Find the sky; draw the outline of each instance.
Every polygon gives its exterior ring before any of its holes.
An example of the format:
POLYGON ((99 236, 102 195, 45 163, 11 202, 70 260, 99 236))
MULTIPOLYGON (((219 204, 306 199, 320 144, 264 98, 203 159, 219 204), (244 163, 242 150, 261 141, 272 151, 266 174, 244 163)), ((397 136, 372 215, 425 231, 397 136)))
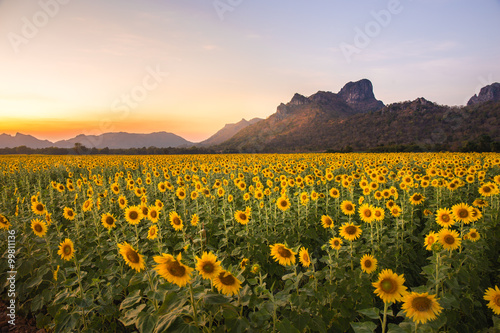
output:
POLYGON ((483 86, 500 81, 500 0, 365 0, 353 1, 331 0, 68 0, 0 0, 0 133, 14 134, 18 132, 53 141, 70 138, 80 134, 97 134, 122 131, 137 133, 172 132, 192 142, 198 142, 208 138, 226 124, 256 117, 266 118, 275 112, 278 105, 289 101, 295 92, 308 96, 320 90, 337 92, 348 82, 367 78, 373 83, 375 96, 386 104, 424 97, 439 104, 462 105, 483 86))

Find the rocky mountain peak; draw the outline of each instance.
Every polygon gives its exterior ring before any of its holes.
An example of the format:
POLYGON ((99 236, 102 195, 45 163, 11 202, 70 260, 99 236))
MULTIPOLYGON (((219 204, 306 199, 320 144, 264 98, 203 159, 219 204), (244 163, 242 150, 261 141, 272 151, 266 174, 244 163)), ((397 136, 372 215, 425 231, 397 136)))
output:
POLYGON ((287 104, 292 105, 301 105, 306 104, 310 102, 308 98, 300 94, 296 93, 295 93, 293 97, 289 103, 287 104))
POLYGON ((467 105, 472 105, 489 101, 500 101, 500 83, 497 82, 487 86, 483 87, 480 91, 479 95, 475 95, 468 101, 467 105))
POLYGON ((373 91, 373 86, 371 82, 367 79, 363 79, 356 82, 349 82, 342 88, 338 94, 348 103, 353 103, 374 100, 375 98, 373 91))

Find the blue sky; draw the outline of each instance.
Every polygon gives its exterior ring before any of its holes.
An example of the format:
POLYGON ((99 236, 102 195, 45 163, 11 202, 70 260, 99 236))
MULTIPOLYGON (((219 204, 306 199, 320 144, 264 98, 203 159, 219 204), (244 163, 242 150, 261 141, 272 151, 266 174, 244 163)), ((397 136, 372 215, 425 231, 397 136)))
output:
POLYGON ((349 1, 247 0, 50 0, 30 1, 2 0, 0 4, 0 57, 0 132, 22 132, 53 140, 71 137, 79 133, 98 134, 109 131, 149 132, 160 131, 172 132, 192 141, 204 140, 225 124, 255 117, 265 118, 274 113, 279 102, 288 102, 295 92, 308 96, 319 90, 338 92, 346 82, 367 78, 373 82, 375 96, 386 104, 423 97, 440 104, 463 105, 481 86, 500 81, 500 19, 500 0, 429 0, 349 1), (26 24, 33 24, 37 32, 26 37, 26 24), (157 80, 150 75, 156 71, 157 80))

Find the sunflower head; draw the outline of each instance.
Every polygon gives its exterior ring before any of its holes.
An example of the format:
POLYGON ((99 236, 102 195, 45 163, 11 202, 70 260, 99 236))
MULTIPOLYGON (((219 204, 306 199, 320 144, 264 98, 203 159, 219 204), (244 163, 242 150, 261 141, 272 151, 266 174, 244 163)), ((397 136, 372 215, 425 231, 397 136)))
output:
POLYGON ((372 273, 373 272, 377 269, 377 265, 378 263, 377 259, 371 255, 366 254, 361 258, 360 262, 362 271, 368 274, 372 273))
POLYGON ((126 242, 122 243, 124 244, 118 244, 119 252, 123 257, 126 263, 132 268, 139 272, 143 269, 145 269, 145 262, 142 255, 137 252, 131 245, 126 242))
POLYGON ((473 216, 473 212, 472 207, 464 203, 460 203, 453 206, 452 207, 453 215, 455 219, 456 220, 465 224, 468 224, 474 220, 472 214, 473 216))
POLYGON ((171 255, 167 254, 163 254, 160 256, 155 256, 154 261, 159 264, 154 267, 158 274, 167 280, 168 282, 173 283, 181 287, 185 286, 186 284, 190 282, 193 269, 181 263, 182 257, 181 253, 179 253, 176 259, 171 255))
POLYGON ((431 321, 437 318, 437 316, 442 312, 442 308, 435 298, 435 295, 430 295, 427 293, 420 293, 412 292, 404 296, 402 308, 405 313, 407 317, 411 318, 414 322, 419 323, 425 324, 427 321, 431 321))
POLYGON ((341 205, 341 211, 346 215, 353 215, 355 212, 355 204, 350 201, 343 201, 341 205))
POLYGON ((143 217, 143 214, 141 208, 136 206, 132 206, 125 209, 125 220, 132 225, 136 225, 140 222, 143 217))
POLYGON ((405 281, 403 274, 399 275, 395 273, 390 269, 384 269, 378 276, 378 280, 371 284, 376 288, 374 293, 382 299, 386 303, 392 302, 401 301, 406 293, 407 288, 403 285, 405 281))
POLYGON ((331 238, 329 242, 331 248, 335 250, 340 250, 341 247, 343 243, 343 241, 342 239, 338 237, 333 237, 335 238, 331 238))
POLYGON ((301 264, 305 267, 309 267, 311 263, 311 259, 307 248, 302 247, 299 251, 299 260, 301 264))
POLYGON ((153 240, 151 239, 156 239, 158 235, 158 229, 156 225, 152 225, 149 229, 147 238, 153 240))
POLYGON ((61 258, 67 261, 71 260, 73 257, 75 252, 73 243, 70 239, 66 238, 62 243, 61 241, 57 254, 61 256, 61 258))
POLYGON ((467 235, 467 239, 472 241, 475 242, 479 240, 480 239, 480 235, 478 231, 474 228, 471 228, 468 233, 467 235))
POLYGON ((324 229, 325 228, 329 228, 333 229, 334 225, 334 223, 331 217, 327 215, 323 215, 321 218, 321 223, 324 229))
POLYGON ((277 243, 273 245, 270 245, 271 252, 271 256, 280 264, 284 266, 290 265, 294 265, 296 260, 295 255, 297 254, 283 244, 281 243, 277 243))
POLYGON ((218 260, 217 262, 217 257, 212 253, 203 252, 201 258, 196 257, 197 264, 196 262, 196 269, 203 278, 212 280, 217 276, 222 269, 218 260))
POLYGON ((4 215, 0 214, 0 229, 8 229, 12 226, 11 225, 9 221, 4 215))
POLYGON ((445 208, 443 209, 439 209, 436 213, 436 221, 441 227, 448 228, 453 225, 454 225, 456 221, 454 220, 453 215, 451 210, 445 208))
POLYGON ((461 243, 461 239, 457 231, 444 228, 440 231, 438 235, 438 239, 443 248, 450 251, 454 250, 460 247, 461 243))
POLYGON ((233 295, 237 295, 241 287, 241 281, 234 276, 230 272, 223 270, 221 270, 218 275, 214 278, 213 282, 215 287, 222 293, 229 296, 233 295))
POLYGON ((279 209, 284 212, 290 208, 290 201, 286 196, 282 196, 277 199, 276 204, 279 209))
POLYGON ((116 227, 115 221, 116 221, 115 217, 112 214, 108 213, 102 215, 101 220, 102 225, 108 230, 113 228, 116 227))
POLYGON ((489 288, 485 291, 484 300, 490 301, 487 305, 496 315, 500 315, 500 290, 498 286, 493 287, 495 288, 489 288))
POLYGON ((237 222, 243 225, 249 224, 248 223, 250 219, 250 214, 251 214, 248 210, 242 211, 239 210, 235 212, 234 216, 237 222))
POLYGON ((31 227, 33 231, 38 237, 42 237, 46 234, 47 230, 47 225, 45 222, 38 219, 33 219, 31 222, 31 227))
POLYGON ((339 228, 340 234, 344 239, 351 241, 353 241, 360 237, 362 231, 360 227, 352 223, 345 223, 339 228))
POLYGON ((33 213, 37 214, 38 215, 45 215, 46 208, 45 207, 43 204, 37 201, 36 201, 32 203, 32 209, 33 213))
POLYGON ((169 213, 169 219, 172 226, 176 231, 179 231, 183 229, 183 222, 180 216, 174 211, 173 211, 169 213))

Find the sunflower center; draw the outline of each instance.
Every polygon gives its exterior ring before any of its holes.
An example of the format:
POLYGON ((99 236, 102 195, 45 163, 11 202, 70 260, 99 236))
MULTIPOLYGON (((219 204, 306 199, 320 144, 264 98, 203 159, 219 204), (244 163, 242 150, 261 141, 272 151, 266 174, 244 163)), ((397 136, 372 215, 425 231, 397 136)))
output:
POLYGON ((489 193, 491 190, 492 189, 488 186, 484 186, 482 190, 484 191, 482 192, 489 193))
POLYGON ((372 264, 371 260, 365 260, 364 265, 366 268, 370 268, 372 265, 372 264))
POLYGON ((156 218, 157 216, 157 212, 153 210, 153 211, 150 212, 150 214, 152 218, 156 218))
POLYGON ((239 217, 241 220, 246 220, 247 219, 247 215, 245 213, 241 213, 240 212, 239 217))
POLYGON ((129 250, 126 255, 127 259, 134 264, 139 263, 140 259, 138 253, 132 250, 129 250))
POLYGON ((377 211, 373 214, 377 217, 380 217, 381 216, 381 212, 377 211))
POLYGON ((498 294, 496 295, 495 296, 492 301, 497 305, 495 306, 500 306, 500 295, 498 294))
POLYGON ((286 200, 282 200, 280 203, 281 207, 287 207, 287 201, 286 200))
POLYGON ((385 279, 381 281, 380 286, 380 287, 385 293, 392 294, 397 290, 397 286, 395 282, 391 279, 385 279))
POLYGON ((340 245, 338 240, 334 240, 336 241, 333 241, 333 245, 337 247, 340 245))
POLYGON ((357 228, 354 226, 347 226, 345 229, 345 233, 349 235, 353 235, 356 234, 357 228))
POLYGON ((172 221, 175 225, 180 225, 181 223, 180 219, 178 217, 174 217, 172 221))
POLYGON ((328 218, 326 219, 325 219, 324 223, 329 226, 332 224, 332 220, 328 218))
POLYGON ((365 218, 366 217, 370 217, 372 214, 370 210, 365 210, 364 213, 365 218))
POLYGON ((477 237, 477 233, 473 232, 470 232, 470 237, 474 239, 475 238, 477 237))
POLYGON ((65 245, 63 248, 63 252, 66 256, 67 255, 71 254, 71 247, 69 245, 65 245))
POLYGON ((444 236, 444 242, 447 244, 451 245, 455 243, 455 239, 451 234, 450 236, 449 234, 444 236))
POLYGON ((121 205, 124 205, 125 203, 123 199, 120 199, 119 202, 121 205))
POLYGON ((36 224, 34 228, 36 232, 42 232, 43 230, 42 226, 40 224, 36 224))
POLYGON ((435 241, 434 237, 430 236, 428 238, 428 242, 429 244, 433 244, 435 241))
POLYGON ((306 253, 305 252, 302 256, 302 260, 305 262, 309 262, 310 260, 309 255, 306 253))
POLYGON ((214 267, 213 264, 209 263, 205 263, 202 268, 204 272, 208 273, 212 273, 214 271, 214 267))
POLYGON ((129 214, 129 218, 133 220, 136 220, 138 217, 138 213, 135 211, 131 211, 129 214))
POLYGON ((421 195, 414 195, 413 199, 416 201, 418 201, 422 199, 421 195))
POLYGON ((468 217, 469 214, 467 210, 465 209, 461 209, 458 211, 458 215, 460 218, 464 218, 468 217))
POLYGON ((142 209, 143 215, 147 215, 148 213, 148 209, 149 208, 145 207, 142 209))
POLYGON ((351 204, 347 204, 345 207, 346 210, 349 211, 353 210, 353 206, 351 204))
POLYGON ((219 275, 219 279, 223 285, 231 286, 235 284, 235 278, 230 274, 229 274, 226 276, 223 275, 226 273, 222 273, 219 275))
POLYGON ((113 225, 114 221, 113 217, 109 216, 107 216, 105 220, 105 223, 108 225, 113 225))
POLYGON ((156 234, 156 228, 155 230, 154 228, 150 230, 149 233, 152 237, 153 236, 156 234))
POLYGON ((174 261, 169 263, 167 269, 171 275, 178 277, 183 277, 185 274, 186 270, 178 261, 174 261))
POLYGON ((39 211, 43 211, 44 209, 44 208, 43 204, 40 203, 36 205, 36 210, 39 211))
POLYGON ((450 221, 450 216, 447 214, 443 215, 442 214, 441 220, 442 218, 442 221, 446 223, 450 221))
POLYGON ((278 249, 278 253, 279 253, 281 257, 286 258, 290 258, 292 255, 291 251, 283 247, 279 247, 278 249))
POLYGON ((418 296, 420 297, 415 297, 412 301, 412 308, 420 312, 425 312, 430 310, 431 309, 432 301, 428 297, 422 296, 418 296))

